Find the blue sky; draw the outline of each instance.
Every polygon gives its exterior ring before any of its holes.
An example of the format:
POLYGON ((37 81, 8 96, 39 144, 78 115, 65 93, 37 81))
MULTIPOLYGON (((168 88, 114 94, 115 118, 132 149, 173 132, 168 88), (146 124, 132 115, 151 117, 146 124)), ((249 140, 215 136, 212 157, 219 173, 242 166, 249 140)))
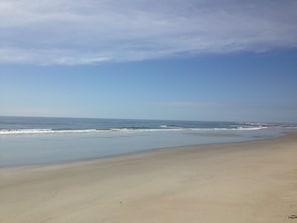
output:
POLYGON ((107 1, 82 0, 74 1, 64 0, 40 1, 28 4, 26 0, 0 1, 0 115, 124 118, 202 120, 268 121, 273 122, 297 122, 297 28, 295 24, 297 20, 297 2, 292 0, 274 1, 196 0, 183 0, 147 1, 143 0, 107 1))

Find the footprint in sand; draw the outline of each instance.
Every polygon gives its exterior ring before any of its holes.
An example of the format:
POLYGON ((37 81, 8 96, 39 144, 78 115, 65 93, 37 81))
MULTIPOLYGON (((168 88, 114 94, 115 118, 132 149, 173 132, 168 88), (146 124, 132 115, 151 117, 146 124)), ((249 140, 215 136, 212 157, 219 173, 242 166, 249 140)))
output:
POLYGON ((287 217, 290 219, 297 219, 297 215, 291 215, 287 217))

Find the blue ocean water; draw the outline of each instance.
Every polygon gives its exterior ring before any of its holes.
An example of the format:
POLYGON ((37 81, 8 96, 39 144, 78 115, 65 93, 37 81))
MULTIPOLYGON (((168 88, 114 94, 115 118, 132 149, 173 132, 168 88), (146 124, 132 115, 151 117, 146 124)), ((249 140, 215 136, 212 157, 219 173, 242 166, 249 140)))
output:
POLYGON ((109 119, 64 118, 22 117, 0 117, 0 166, 10 166, 19 165, 52 163, 88 159, 123 154, 157 148, 171 147, 189 145, 215 143, 232 142, 252 140, 262 138, 276 137, 291 129, 296 129, 296 125, 291 125, 264 123, 220 122, 184 121, 156 120, 109 119))

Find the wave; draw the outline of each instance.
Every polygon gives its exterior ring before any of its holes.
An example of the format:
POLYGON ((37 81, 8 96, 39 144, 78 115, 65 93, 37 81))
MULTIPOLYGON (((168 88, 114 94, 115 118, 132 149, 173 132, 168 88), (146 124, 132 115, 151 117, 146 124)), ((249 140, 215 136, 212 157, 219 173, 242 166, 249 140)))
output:
POLYGON ((232 128, 191 128, 191 130, 208 131, 239 131, 237 130, 242 131, 247 131, 256 130, 260 130, 268 128, 269 127, 236 127, 232 128))
POLYGON ((0 130, 0 135, 10 135, 27 134, 43 134, 60 133, 85 133, 96 132, 96 129, 92 129, 74 130, 64 130, 46 129, 4 129, 0 130))
POLYGON ((269 127, 261 126, 256 127, 254 126, 249 127, 245 126, 242 126, 230 128, 190 128, 167 126, 163 125, 158 128, 118 128, 96 129, 0 129, 0 135, 11 135, 42 134, 46 134, 69 133, 98 133, 121 132, 154 132, 185 131, 242 131, 259 130, 268 128, 269 127))
POLYGON ((7 130, 0 130, 0 135, 15 135, 34 134, 47 134, 66 133, 100 133, 119 132, 153 132, 172 131, 176 131, 187 130, 185 129, 151 129, 121 128, 113 128, 109 129, 90 129, 68 130, 64 130, 44 129, 27 129, 7 130))

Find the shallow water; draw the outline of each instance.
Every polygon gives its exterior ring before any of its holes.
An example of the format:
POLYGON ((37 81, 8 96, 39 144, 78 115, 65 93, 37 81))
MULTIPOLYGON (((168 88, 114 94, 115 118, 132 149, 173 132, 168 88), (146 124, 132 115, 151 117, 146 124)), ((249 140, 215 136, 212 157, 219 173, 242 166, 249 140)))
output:
POLYGON ((33 164, 39 164, 54 163, 103 157, 129 153, 157 148, 171 147, 200 144, 235 142, 275 137, 283 134, 284 128, 267 128, 259 130, 247 130, 243 131, 235 130, 190 130, 190 129, 179 131, 122 131, 100 132, 54 133, 40 134, 20 134, 0 135, 0 166, 9 166, 33 164))

